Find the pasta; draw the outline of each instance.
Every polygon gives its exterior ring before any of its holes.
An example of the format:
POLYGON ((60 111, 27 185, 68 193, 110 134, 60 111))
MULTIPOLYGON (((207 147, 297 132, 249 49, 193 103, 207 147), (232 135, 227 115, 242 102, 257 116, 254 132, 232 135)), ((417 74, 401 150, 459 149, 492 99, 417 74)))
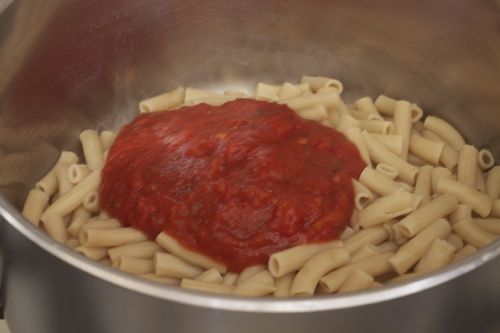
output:
POLYGON ((233 291, 233 287, 222 284, 217 284, 204 282, 185 278, 181 280, 180 285, 183 288, 206 292, 224 294, 229 294, 233 291))
POLYGON ((371 119, 374 119, 383 120, 383 119, 377 110, 371 98, 369 97, 363 97, 354 102, 358 110, 360 110, 362 113, 374 115, 375 117, 371 119))
POLYGON ((97 261, 102 259, 106 257, 107 253, 106 248, 92 248, 81 246, 75 244, 75 251, 82 253, 84 255, 89 258, 97 261))
POLYGON ((453 234, 449 234, 445 239, 446 241, 455 247, 456 251, 457 251, 461 250, 464 246, 464 241, 461 237, 456 234, 452 233, 453 234))
POLYGON ((276 288, 275 287, 274 279, 267 270, 260 272, 246 280, 235 288, 232 292, 233 294, 243 296, 253 296, 251 297, 264 296, 270 294, 274 292, 276 288))
POLYGON ((388 238, 388 234, 386 230, 381 226, 377 226, 361 230, 350 237, 344 242, 344 248, 350 253, 354 252, 365 245, 372 244, 376 245, 383 242, 388 238))
POLYGON ((456 261, 460 259, 471 255, 477 252, 477 248, 471 245, 467 244, 459 251, 454 255, 451 261, 452 262, 456 261))
POLYGON ((368 149, 370 156, 378 163, 386 163, 391 166, 395 168, 398 172, 401 179, 411 184, 415 183, 416 176, 418 173, 418 168, 409 164, 405 161, 387 149, 382 145, 372 138, 368 132, 364 131, 362 134, 362 136, 368 149))
POLYGON ((275 279, 275 290, 273 294, 274 297, 278 298, 282 298, 290 296, 290 288, 295 277, 295 273, 290 273, 288 274, 283 276, 275 279))
POLYGON ((156 253, 161 252, 161 248, 156 242, 148 241, 141 241, 143 242, 138 242, 126 244, 121 246, 111 248, 107 250, 109 258, 113 261, 122 256, 130 257, 141 258, 145 259, 152 258, 156 253))
POLYGON ((415 131, 412 131, 409 138, 409 150, 418 157, 422 159, 423 161, 431 163, 434 165, 438 164, 441 158, 444 147, 445 146, 443 142, 435 141, 430 140, 423 137, 415 131))
POLYGON ((500 199, 496 199, 493 203, 492 207, 491 216, 498 217, 500 217, 500 199))
POLYGON ((477 158, 478 152, 476 148, 470 145, 463 145, 459 152, 459 155, 457 171, 457 180, 462 183, 474 189, 476 185, 476 180, 477 158))
POLYGON ((176 278, 194 278, 200 275, 204 271, 199 267, 195 266, 173 255, 168 253, 156 253, 153 260, 154 271, 156 275, 160 276, 164 276, 176 278))
POLYGON ((478 248, 482 248, 492 242, 496 239, 495 235, 489 232, 484 230, 475 223, 473 219, 467 218, 453 225, 453 230, 462 238, 468 243, 478 248))
POLYGON ((350 260, 351 262, 355 262, 366 258, 372 256, 382 253, 384 253, 379 250, 379 247, 369 244, 367 244, 357 250, 350 256, 350 260))
POLYGON ((139 108, 141 113, 170 110, 179 106, 184 102, 185 90, 182 86, 167 93, 152 97, 143 101, 139 104, 139 108))
POLYGON ((452 173, 449 169, 441 167, 434 167, 431 173, 431 183, 432 193, 438 193, 437 188, 437 184, 440 179, 452 179, 452 173))
POLYGON ((76 237, 77 237, 81 227, 90 219, 91 215, 91 213, 82 206, 78 208, 73 212, 71 221, 67 229, 67 231, 71 236, 76 237))
POLYGON ((458 223, 460 221, 466 218, 468 218, 472 216, 472 208, 470 205, 464 204, 459 204, 455 210, 450 214, 449 221, 452 224, 458 223))
POLYGON ((365 228, 384 223, 392 219, 409 213, 414 210, 414 200, 411 194, 405 191, 398 191, 393 194, 385 196, 376 200, 367 207, 360 211, 358 218, 360 225, 365 228))
POLYGON ((412 237, 414 236, 436 220, 440 218, 444 217, 454 211, 458 205, 458 201, 454 196, 445 194, 440 196, 418 209, 401 220, 396 226, 405 237, 412 237))
POLYGON ((475 180, 475 184, 474 189, 475 189, 483 193, 487 192, 486 191, 486 182, 482 172, 481 173, 480 168, 476 168, 475 180))
POLYGON ((362 172, 359 178, 359 182, 360 182, 372 191, 381 196, 388 195, 397 191, 400 189, 400 185, 395 182, 390 178, 376 171, 369 167, 366 167, 362 172))
POLYGON ((250 278, 258 273, 263 271, 267 268, 263 265, 254 265, 256 266, 252 266, 248 267, 241 271, 236 282, 236 285, 239 285, 250 278))
POLYGON ((425 128, 435 133, 447 143, 454 149, 458 152, 465 145, 465 141, 458 131, 451 125, 443 119, 433 116, 429 116, 425 118, 424 124, 425 128))
POLYGON ((77 155, 73 152, 63 151, 60 156, 54 167, 40 180, 35 184, 35 188, 46 193, 50 197, 57 191, 59 186, 56 174, 56 170, 58 169, 59 165, 66 163, 67 164, 71 164, 78 163, 79 160, 77 155))
POLYGON ((340 95, 344 89, 342 83, 334 78, 318 76, 304 76, 299 84, 287 82, 281 85, 257 84, 254 95, 249 97, 245 92, 228 89, 223 95, 200 89, 181 87, 139 102, 140 113, 174 110, 179 107, 204 103, 219 105, 237 98, 252 98, 288 105, 299 117, 331 127, 343 133, 357 148, 366 165, 358 180, 353 180, 355 206, 350 223, 340 235, 340 240, 299 245, 271 254, 266 265, 260 264, 245 268, 240 273, 228 272, 226 266, 204 255, 186 248, 164 231, 151 241, 143 232, 122 225, 99 207, 99 190, 102 169, 108 152, 118 136, 110 131, 85 130, 79 135, 86 163, 79 162, 78 156, 71 152, 63 152, 52 168, 28 194, 22 212, 26 219, 35 226, 41 225, 52 238, 88 258, 149 280, 198 291, 256 297, 272 295, 277 298, 351 292, 418 277, 472 254, 496 240, 500 234, 500 169, 490 151, 467 144, 459 132, 443 119, 432 116, 423 117, 423 110, 415 104, 381 95, 374 102, 369 96, 354 100, 354 105, 346 104, 340 95))
POLYGON ((390 122, 382 120, 359 120, 358 123, 360 128, 367 131, 368 132, 373 133, 384 134, 382 135, 392 134, 394 131, 394 125, 390 122))
POLYGON ((209 269, 199 275, 195 278, 195 280, 203 282, 212 283, 222 283, 223 278, 222 277, 218 271, 214 269, 209 269))
POLYGON ((334 108, 338 103, 338 94, 331 93, 333 94, 316 95, 302 96, 289 99, 281 101, 294 110, 300 110, 310 108, 315 106, 321 104, 326 108, 334 108))
POLYGON ((255 90, 255 98, 258 100, 270 101, 274 101, 278 100, 278 96, 277 96, 281 88, 280 86, 273 85, 262 83, 258 83, 255 90))
POLYGON ((238 274, 231 272, 227 272, 223 277, 222 284, 230 286, 234 286, 236 283, 238 278, 238 274))
POLYGON ((84 130, 80 135, 80 139, 82 146, 86 162, 89 170, 94 171, 100 170, 104 164, 103 153, 104 153, 99 135, 97 133, 95 130, 84 130))
POLYGON ((344 249, 336 249, 334 248, 320 253, 307 261, 304 265, 297 273, 291 285, 290 294, 293 296, 309 296, 313 295, 320 278, 330 271, 345 264, 349 261, 349 253, 344 249))
MULTIPOLYGON (((222 99, 226 101, 232 99, 228 96, 224 96, 205 90, 190 87, 185 89, 184 94, 184 104, 189 106, 198 104, 202 102, 210 101, 212 99, 222 99)), ((278 89, 279 92, 279 86, 278 89)))
POLYGON ((59 191, 58 189, 59 195, 63 195, 67 193, 73 186, 73 183, 69 181, 68 174, 69 164, 65 163, 60 163, 56 169, 55 171, 56 177, 58 183, 59 191))
POLYGON ((388 273, 391 271, 391 267, 389 263, 389 258, 393 257, 395 253, 389 252, 375 256, 372 256, 359 261, 340 268, 326 275, 320 279, 319 289, 326 293, 332 293, 339 290, 348 278, 351 272, 356 269, 361 270, 374 277, 380 276, 388 273))
POLYGON ((111 147, 116 139, 117 135, 113 132, 108 130, 105 130, 100 133, 100 138, 103 151, 108 151, 111 147))
POLYGON ((394 133, 402 136, 402 146, 401 157, 405 162, 407 159, 410 139, 411 129, 411 109, 410 104, 406 101, 397 101, 395 107, 393 119, 395 129, 394 133))
POLYGON ((304 109, 298 110, 297 113, 300 117, 306 119, 320 122, 324 120, 327 120, 329 116, 326 109, 322 104, 319 104, 306 109, 304 109))
POLYGON ((98 191, 94 190, 89 192, 85 195, 83 199, 82 206, 87 210, 93 213, 97 213, 100 211, 99 204, 99 196, 98 191))
POLYGON ((332 248, 337 248, 342 246, 342 242, 336 241, 331 241, 333 242, 315 244, 301 245, 282 251, 272 254, 269 259, 268 264, 268 269, 274 278, 278 278, 292 272, 299 270, 304 264, 308 260, 319 252, 332 248))
POLYGON ((486 149, 483 149, 478 152, 477 156, 478 160, 477 162, 480 169, 484 171, 488 170, 494 166, 495 160, 491 151, 490 151, 486 149))
POLYGON ((437 181, 436 188, 436 193, 449 194, 454 195, 459 201, 459 202, 470 205, 474 211, 480 215, 480 216, 485 217, 489 215, 491 211, 492 207, 492 202, 490 198, 485 194, 471 188, 464 184, 454 180, 442 178, 437 181))
POLYGON ((424 254, 435 239, 446 237, 450 232, 451 228, 448 222, 443 219, 439 219, 427 227, 418 234, 399 249, 393 257, 389 260, 391 265, 396 272, 401 275, 407 272, 424 254))
POLYGON ((80 233, 82 230, 95 229, 116 229, 121 227, 121 225, 119 221, 115 219, 110 219, 104 220, 98 219, 96 220, 87 220, 80 228, 80 233))
POLYGON ((435 239, 431 246, 418 263, 415 269, 415 273, 421 274, 430 272, 438 269, 448 264, 451 260, 453 255, 457 248, 445 240, 439 239, 435 239))
POLYGON ((354 269, 349 275, 344 283, 338 292, 341 293, 352 292, 368 288, 372 285, 374 281, 373 277, 368 274, 362 270, 358 269, 354 269))
POLYGON ((134 258, 122 256, 117 258, 116 260, 112 262, 112 266, 124 272, 136 275, 140 275, 149 274, 153 272, 153 260, 149 259, 134 258))
POLYGON ((496 235, 500 235, 500 219, 498 218, 491 218, 483 219, 477 218, 475 219, 474 219, 477 225, 482 229, 488 232, 496 235))
POLYGON ((226 273, 226 267, 205 256, 192 251, 188 250, 183 247, 179 245, 177 241, 165 233, 163 232, 157 236, 156 241, 160 246, 169 252, 193 264, 207 269, 214 268, 221 273, 226 273))
POLYGON ((89 169, 88 168, 85 164, 71 164, 73 165, 69 165, 68 170, 67 178, 72 184, 76 184, 78 183, 90 173, 89 169))
POLYGON ((420 195, 422 199, 421 204, 426 204, 430 199, 432 191, 432 172, 433 168, 429 165, 425 165, 420 168, 419 174, 418 174, 415 186, 414 193, 420 195))
POLYGON ((97 189, 100 183, 100 172, 93 172, 86 177, 79 183, 75 186, 68 192, 64 195, 60 197, 53 203, 47 208, 41 218, 42 222, 46 222, 44 220, 54 215, 58 216, 62 218, 70 213, 82 204, 84 198, 89 192, 97 189))
POLYGON ((372 137, 374 138, 389 150, 395 154, 397 155, 401 155, 403 150, 403 140, 401 135, 391 134, 383 134, 371 133, 372 137))
POLYGON ((362 158, 367 165, 371 167, 371 162, 369 154, 366 146, 361 135, 361 132, 359 128, 355 127, 350 127, 352 128, 349 128, 344 131, 344 135, 354 144, 355 144, 359 151, 362 158))
POLYGON ((35 189, 34 189, 29 192, 22 210, 22 215, 35 226, 39 225, 41 215, 47 205, 49 200, 49 196, 45 192, 35 189))
POLYGON ((343 86, 341 82, 335 79, 332 78, 317 76, 318 77, 304 76, 301 79, 301 83, 308 83, 312 91, 315 92, 322 88, 327 87, 331 87, 335 89, 339 94, 343 92, 343 86))
POLYGON ((497 200, 500 196, 500 166, 494 166, 488 173, 488 174, 485 186, 486 188, 486 194, 493 200, 497 200))
POLYGON ((378 111, 383 114, 387 116, 393 116, 397 101, 384 95, 379 95, 376 100, 374 104, 378 111))
MULTIPOLYGON (((290 83, 286 82, 282 86, 277 95, 279 99, 285 99, 292 98, 300 96, 302 92, 299 88, 294 85, 290 83)), ((307 82, 306 85, 310 85, 307 82)))
POLYGON ((365 186, 361 183, 355 180, 353 180, 353 185, 355 193, 355 202, 356 208, 360 209, 360 210, 366 207, 369 203, 373 201, 375 197, 373 193, 365 186))
POLYGON ((98 229, 88 228, 82 230, 79 234, 79 239, 81 244, 85 246, 92 247, 112 247, 124 245, 128 243, 143 241, 147 240, 147 237, 141 232, 137 230, 132 228, 106 229, 98 229))

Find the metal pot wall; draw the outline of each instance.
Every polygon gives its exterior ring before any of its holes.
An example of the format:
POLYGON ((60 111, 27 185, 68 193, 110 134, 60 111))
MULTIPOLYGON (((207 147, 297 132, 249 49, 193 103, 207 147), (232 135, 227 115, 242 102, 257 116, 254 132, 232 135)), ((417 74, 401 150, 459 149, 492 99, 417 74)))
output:
POLYGON ((258 81, 275 82, 298 79, 303 74, 333 75, 344 82, 349 98, 382 93, 415 101, 427 112, 443 116, 463 132, 468 140, 479 146, 488 146, 500 159, 500 5, 498 1, 320 0, 313 1, 175 0, 96 0, 74 1, 52 0, 0 0, 0 187, 2 271, 3 312, 13 333, 36 332, 193 332, 197 331, 232 332, 329 332, 333 330, 344 332, 500 332, 500 241, 495 243, 468 259, 416 281, 352 295, 288 300, 232 298, 194 293, 139 280, 97 265, 56 243, 24 220, 17 210, 35 181, 47 171, 61 149, 78 149, 77 134, 83 128, 116 128, 133 117, 138 100, 180 85, 214 88, 227 86, 249 88, 258 81))

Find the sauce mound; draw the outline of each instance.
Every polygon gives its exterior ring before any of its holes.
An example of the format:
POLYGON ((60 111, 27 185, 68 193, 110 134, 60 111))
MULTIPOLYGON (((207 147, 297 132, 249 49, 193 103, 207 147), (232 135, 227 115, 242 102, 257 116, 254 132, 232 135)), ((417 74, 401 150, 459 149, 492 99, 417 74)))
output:
POLYGON ((173 111, 142 114, 122 129, 108 155, 100 191, 102 208, 125 225, 136 227, 153 237, 163 231, 176 239, 185 247, 206 255, 228 266, 228 270, 237 272, 252 265, 265 263, 272 253, 300 244, 332 240, 337 237, 348 223, 353 209, 353 190, 351 178, 357 178, 365 165, 356 148, 341 133, 317 123, 302 119, 285 105, 246 99, 241 99, 219 106, 202 104, 173 111))

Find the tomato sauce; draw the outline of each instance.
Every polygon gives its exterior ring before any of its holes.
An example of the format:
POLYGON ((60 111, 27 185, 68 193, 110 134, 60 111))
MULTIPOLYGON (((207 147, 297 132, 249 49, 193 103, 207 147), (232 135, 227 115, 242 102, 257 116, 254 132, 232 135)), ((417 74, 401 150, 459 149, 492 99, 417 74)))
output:
POLYGON ((206 255, 227 265, 230 271, 238 272, 252 265, 266 263, 272 253, 300 244, 334 240, 349 222, 353 209, 353 194, 352 178, 357 178, 365 166, 356 148, 341 133, 317 123, 300 118, 285 105, 245 99, 240 99, 217 107, 202 104, 173 111, 142 114, 122 129, 110 151, 103 173, 103 180, 100 191, 102 208, 123 223, 144 231, 152 238, 163 231, 179 241, 185 247, 206 255))

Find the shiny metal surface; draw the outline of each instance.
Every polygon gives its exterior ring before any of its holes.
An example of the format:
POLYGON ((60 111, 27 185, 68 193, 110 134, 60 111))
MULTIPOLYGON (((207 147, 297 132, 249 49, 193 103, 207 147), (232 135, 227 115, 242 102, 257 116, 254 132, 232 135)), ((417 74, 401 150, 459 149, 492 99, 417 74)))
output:
POLYGON ((0 226, 0 244, 3 256, 2 288, 5 298, 5 315, 13 332, 162 332, 169 329, 178 332, 192 332, 201 329, 220 332, 328 331, 335 327, 350 332, 423 332, 468 331, 497 332, 500 324, 496 316, 500 311, 500 246, 497 242, 464 262, 417 281, 367 293, 342 296, 280 301, 222 297, 193 293, 138 280, 99 266, 76 255, 53 241, 24 221, 16 210, 34 181, 47 171, 60 150, 78 147, 76 134, 83 128, 116 128, 133 117, 140 99, 182 84, 215 89, 230 85, 248 89, 258 81, 278 82, 297 79, 303 74, 330 74, 344 81, 349 98, 384 93, 418 102, 426 111, 443 116, 460 129, 469 140, 480 146, 487 145, 500 158, 500 10, 496 1, 399 1, 395 0, 377 1, 265 1, 221 0, 206 2, 190 0, 102 1, 16 0, 0 13, 0 187, 5 199, 0 199, 1 213, 6 222, 0 226))

